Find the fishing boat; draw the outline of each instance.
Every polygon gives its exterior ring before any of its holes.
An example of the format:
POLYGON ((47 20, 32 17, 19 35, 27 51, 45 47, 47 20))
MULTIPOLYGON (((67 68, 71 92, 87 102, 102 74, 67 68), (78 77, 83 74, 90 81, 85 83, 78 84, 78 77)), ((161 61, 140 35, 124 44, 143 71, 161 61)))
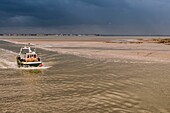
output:
POLYGON ((41 61, 41 60, 36 53, 35 49, 33 52, 30 46, 25 45, 24 47, 21 47, 20 51, 16 58, 17 60, 18 67, 42 67, 43 65, 41 61))

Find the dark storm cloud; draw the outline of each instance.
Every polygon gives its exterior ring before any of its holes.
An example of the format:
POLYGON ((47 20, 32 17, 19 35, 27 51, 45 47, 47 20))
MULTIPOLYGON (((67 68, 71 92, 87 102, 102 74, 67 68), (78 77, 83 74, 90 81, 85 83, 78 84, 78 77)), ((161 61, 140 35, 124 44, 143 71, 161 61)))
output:
POLYGON ((170 4, 168 0, 139 0, 141 1, 135 0, 0 0, 0 30, 3 31, 14 28, 17 29, 27 28, 36 29, 43 29, 47 32, 53 29, 54 33, 55 29, 67 32, 80 32, 79 29, 85 32, 110 33, 115 33, 119 34, 123 33, 125 34, 130 33, 134 31, 138 34, 158 33, 156 32, 164 33, 169 28, 170 22, 170 13, 167 11, 170 10, 170 4))
MULTIPOLYGON (((16 23, 19 21, 24 25, 24 18, 27 20, 29 19, 33 20, 33 25, 45 25, 49 26, 54 25, 65 25, 86 24, 106 24, 107 21, 113 18, 112 16, 116 13, 115 11, 124 3, 118 2, 112 2, 112 0, 108 0, 104 2, 103 0, 51 0, 50 1, 46 0, 24 0, 20 1, 16 0, 2 0, 0 4, 1 17, 4 17, 1 19, 9 20, 17 18, 16 23)), ((27 21, 25 21, 25 25, 28 25, 27 21)), ((122 6, 125 7, 125 6, 126 5, 122 6)))

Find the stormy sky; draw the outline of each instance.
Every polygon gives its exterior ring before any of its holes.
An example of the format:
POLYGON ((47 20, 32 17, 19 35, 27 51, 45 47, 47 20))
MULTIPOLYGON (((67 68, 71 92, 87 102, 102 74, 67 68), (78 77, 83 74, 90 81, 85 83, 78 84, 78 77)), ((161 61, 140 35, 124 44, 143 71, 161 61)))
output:
POLYGON ((106 34, 129 35, 170 35, 170 0, 0 0, 0 33, 90 33, 88 34, 95 33, 106 34))

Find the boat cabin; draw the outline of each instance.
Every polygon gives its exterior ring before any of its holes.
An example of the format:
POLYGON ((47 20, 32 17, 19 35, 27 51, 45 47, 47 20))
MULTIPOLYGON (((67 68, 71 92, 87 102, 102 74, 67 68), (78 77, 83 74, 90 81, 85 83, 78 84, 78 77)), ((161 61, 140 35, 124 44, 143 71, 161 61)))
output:
POLYGON ((20 54, 19 52, 20 59, 23 59, 29 62, 36 61, 38 60, 39 61, 37 58, 37 55, 34 50, 33 52, 30 47, 24 46, 26 47, 24 47, 20 49, 20 54))

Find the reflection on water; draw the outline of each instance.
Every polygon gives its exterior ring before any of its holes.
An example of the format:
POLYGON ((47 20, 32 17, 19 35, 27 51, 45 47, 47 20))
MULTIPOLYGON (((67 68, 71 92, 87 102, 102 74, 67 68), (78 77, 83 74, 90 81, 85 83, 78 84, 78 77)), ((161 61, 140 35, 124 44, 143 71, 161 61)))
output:
MULTIPOLYGON (((51 66, 51 68, 44 70, 31 70, 5 69, 0 68, 0 111, 3 112, 13 113, 17 112, 22 113, 32 113, 36 112, 43 113, 49 112, 56 113, 158 113, 162 112, 163 113, 170 112, 169 105, 170 100, 169 96, 170 90, 170 86, 169 82, 170 78, 169 73, 170 73, 168 64, 152 64, 113 62, 95 60, 78 57, 70 55, 62 55, 52 52, 45 51, 40 49, 41 50, 37 50, 47 66, 51 66)), ((11 48, 12 47, 7 48, 0 43, 0 47, 11 51, 16 52, 20 45, 15 45, 11 48)), ((8 58, 12 63, 13 59, 8 58)))

